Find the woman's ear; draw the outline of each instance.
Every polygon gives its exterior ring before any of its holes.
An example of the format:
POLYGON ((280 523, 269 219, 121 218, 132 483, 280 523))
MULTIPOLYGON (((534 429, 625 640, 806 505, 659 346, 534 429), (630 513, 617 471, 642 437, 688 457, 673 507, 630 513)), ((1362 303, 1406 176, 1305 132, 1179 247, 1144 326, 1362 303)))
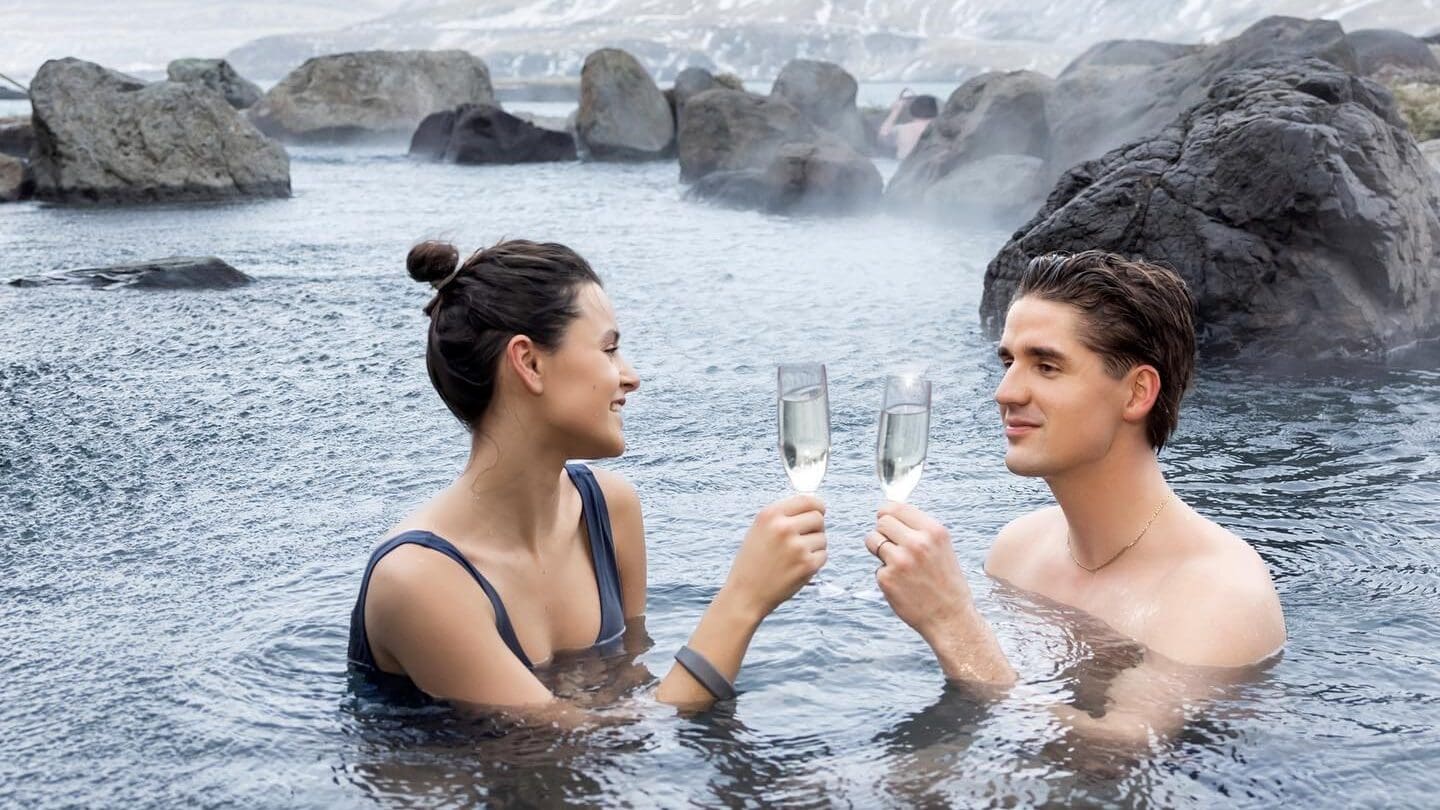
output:
POLYGON ((505 346, 504 362, 516 376, 525 390, 537 396, 543 393, 544 385, 541 353, 539 349, 529 337, 524 335, 514 335, 505 346))
POLYGON ((1129 391, 1129 396, 1124 406, 1123 419, 1132 422, 1141 422, 1145 420, 1155 404, 1161 390, 1161 381, 1157 370, 1151 365, 1143 364, 1131 369, 1126 375, 1129 391))

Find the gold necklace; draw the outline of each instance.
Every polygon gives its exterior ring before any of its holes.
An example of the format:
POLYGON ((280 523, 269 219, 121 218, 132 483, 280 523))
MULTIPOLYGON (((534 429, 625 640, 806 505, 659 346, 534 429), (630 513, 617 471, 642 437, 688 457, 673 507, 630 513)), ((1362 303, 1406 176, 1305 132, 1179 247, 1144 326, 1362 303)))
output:
POLYGON ((1114 562, 1127 551, 1134 546, 1141 540, 1170 499, 1170 493, 1167 493, 1156 508, 1136 538, 1117 552, 1108 560, 1101 564, 1094 567, 1085 566, 1074 555, 1072 538, 1067 526, 1067 548, 1074 563, 1088 572, 1093 573, 1100 570, 1114 562))

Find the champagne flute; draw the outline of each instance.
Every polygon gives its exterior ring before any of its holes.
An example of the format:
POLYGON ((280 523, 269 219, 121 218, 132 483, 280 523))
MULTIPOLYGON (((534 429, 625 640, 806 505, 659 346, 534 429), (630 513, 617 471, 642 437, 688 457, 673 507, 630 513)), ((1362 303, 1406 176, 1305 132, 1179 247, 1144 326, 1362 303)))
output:
POLYGON ((886 499, 904 503, 920 480, 927 451, 931 403, 931 382, 918 373, 890 375, 886 379, 876 445, 876 468, 886 499))
POLYGON ((830 447, 830 426, 826 369, 823 364, 781 364, 777 370, 777 389, 779 446, 783 465, 794 488, 801 493, 815 493, 826 471, 830 447))

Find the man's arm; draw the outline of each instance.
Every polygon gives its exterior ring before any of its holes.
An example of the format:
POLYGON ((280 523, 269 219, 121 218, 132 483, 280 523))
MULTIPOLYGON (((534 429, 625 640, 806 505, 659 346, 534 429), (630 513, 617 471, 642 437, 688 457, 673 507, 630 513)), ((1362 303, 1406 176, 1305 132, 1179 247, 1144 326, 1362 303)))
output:
POLYGON ((876 574, 877 582, 896 614, 919 633, 934 651, 948 679, 1006 688, 1015 682, 1015 673, 988 624, 975 607, 967 581, 954 552, 947 529, 915 507, 892 502, 884 505, 879 511, 876 528, 866 539, 866 546, 884 563, 876 574))

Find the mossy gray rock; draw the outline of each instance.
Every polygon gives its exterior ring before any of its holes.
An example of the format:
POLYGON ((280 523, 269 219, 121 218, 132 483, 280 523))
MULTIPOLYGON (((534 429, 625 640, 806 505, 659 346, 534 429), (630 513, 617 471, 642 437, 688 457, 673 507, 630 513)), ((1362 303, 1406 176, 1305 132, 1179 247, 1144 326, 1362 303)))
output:
POLYGON ((167 66, 167 76, 170 81, 181 82, 198 82, 221 94, 231 106, 237 109, 245 109, 257 103, 263 94, 258 86, 239 75, 227 61, 222 59, 191 59, 176 59, 167 66))
POLYGON ((659 159, 672 156, 675 136, 675 123, 669 102, 639 61, 623 50, 609 48, 590 53, 581 70, 581 94, 576 123, 576 138, 581 157, 592 160, 631 161, 659 159))
POLYGON ((71 58, 44 62, 31 84, 35 144, 31 162, 37 200, 67 203, 125 203, 163 201, 218 200, 247 197, 287 197, 290 193, 289 159, 281 145, 260 133, 216 92, 200 84, 165 82, 148 83, 89 62, 71 58))
POLYGON ((266 134, 301 142, 340 142, 377 139, 408 139, 427 115, 467 104, 496 105, 487 65, 483 61, 463 50, 440 51, 365 51, 314 57, 276 84, 249 112, 250 117, 266 134))

